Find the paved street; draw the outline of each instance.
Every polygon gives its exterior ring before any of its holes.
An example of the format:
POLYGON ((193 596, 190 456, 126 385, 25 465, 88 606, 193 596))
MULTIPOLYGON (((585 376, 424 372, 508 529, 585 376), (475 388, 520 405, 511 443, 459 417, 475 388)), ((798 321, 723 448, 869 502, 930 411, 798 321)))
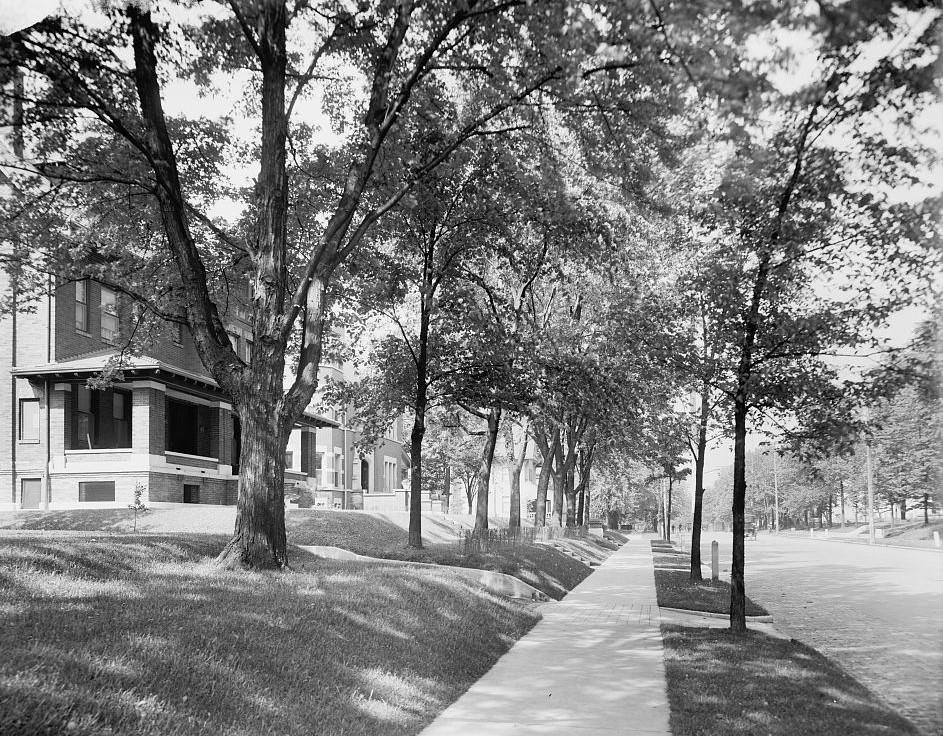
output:
MULTIPOLYGON (((863 545, 788 537, 775 539, 761 533, 758 540, 746 542, 746 594, 765 605, 773 614, 777 629, 827 654, 926 733, 933 736, 943 735, 943 554, 927 551, 892 548, 873 548, 863 545)), ((730 535, 705 532, 705 561, 710 561, 710 541, 716 538, 721 545, 721 569, 730 569, 730 535)))

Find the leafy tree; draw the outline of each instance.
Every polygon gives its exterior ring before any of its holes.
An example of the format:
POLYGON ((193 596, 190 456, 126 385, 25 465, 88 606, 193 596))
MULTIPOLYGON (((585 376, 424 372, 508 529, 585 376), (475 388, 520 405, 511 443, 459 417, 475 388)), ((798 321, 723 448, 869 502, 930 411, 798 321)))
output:
MULTIPOLYGON (((763 106, 756 115, 744 108, 727 119, 729 152, 716 191, 712 214, 729 247, 718 253, 711 271, 711 302, 735 304, 737 318, 726 325, 718 354, 732 407, 734 438, 732 518, 734 531, 730 625, 734 633, 746 630, 743 571, 746 464, 745 440, 751 413, 805 416, 826 403, 839 407, 840 388, 836 369, 823 358, 838 349, 865 343, 872 324, 910 299, 917 298, 939 263, 931 248, 937 236, 930 213, 936 204, 892 202, 886 192, 920 174, 913 165, 922 148, 912 137, 914 116, 933 95, 929 62, 933 57, 932 40, 939 17, 925 14, 919 34, 910 33, 894 5, 847 4, 834 11, 810 13, 799 19, 783 15, 770 29, 795 24, 815 46, 815 66, 794 89, 768 87, 756 93, 763 106), (819 286, 823 273, 842 285, 843 293, 833 295, 819 286), (893 285, 886 299, 872 287, 880 280, 893 285), (876 46, 891 38, 891 51, 882 54, 876 46), (861 278, 861 263, 869 263, 869 281, 861 278)), ((773 50, 777 42, 770 34, 766 38, 773 50)))
POLYGON ((888 361, 874 376, 879 389, 885 389, 889 394, 873 408, 872 418, 876 427, 872 441, 876 493, 899 508, 901 519, 905 519, 908 502, 916 501, 923 504, 924 522, 928 523, 930 498, 943 482, 943 460, 940 449, 943 438, 943 405, 940 397, 939 338, 940 328, 937 322, 928 322, 921 326, 914 344, 897 359, 888 361))
POLYGON ((649 32, 644 63, 602 64, 592 57, 613 25, 601 21, 610 15, 641 31, 647 19, 631 20, 617 4, 434 2, 288 4, 285 0, 267 0, 212 8, 128 5, 72 17, 51 17, 3 41, 3 103, 14 100, 30 173, 5 211, 4 223, 17 247, 5 262, 25 291, 33 274, 106 278, 159 318, 188 324, 202 362, 239 412, 243 438, 236 529, 220 563, 279 567, 286 564, 283 492, 283 451, 291 428, 314 395, 332 284, 374 225, 409 195, 417 183, 471 139, 500 133, 505 115, 538 98, 540 89, 562 99, 600 76, 642 66, 657 70, 665 40, 649 32), (257 132, 248 141, 238 136, 238 120, 180 114, 166 103, 172 84, 212 96, 231 76, 244 83, 243 116, 257 132), (412 119, 437 116, 435 88, 462 96, 462 105, 439 144, 423 158, 404 148, 401 134, 412 119), (229 278, 247 279, 255 348, 248 364, 231 349, 225 326, 229 278), (314 114, 318 95, 329 115, 335 146, 319 145, 314 114), (250 187, 232 187, 227 174, 235 166, 258 172, 250 187), (212 214, 220 203, 231 203, 239 214, 230 223, 212 214), (292 382, 284 389, 286 353, 297 349, 292 382), (88 249, 104 256, 102 268, 76 256, 88 249), (337 80, 321 88, 312 85, 325 77, 337 80))

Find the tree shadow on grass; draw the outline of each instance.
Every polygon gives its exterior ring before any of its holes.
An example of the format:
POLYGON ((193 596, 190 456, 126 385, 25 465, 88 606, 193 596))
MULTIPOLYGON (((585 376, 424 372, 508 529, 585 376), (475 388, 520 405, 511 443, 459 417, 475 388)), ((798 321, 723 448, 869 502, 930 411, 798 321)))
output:
MULTIPOLYGON (((309 571, 286 574, 219 571, 210 560, 226 538, 175 543, 157 538, 115 537, 99 540, 0 539, 0 603, 11 607, 0 633, 0 733, 7 734, 305 734, 411 734, 417 732, 482 674, 537 619, 530 608, 486 594, 470 584, 428 571, 316 560, 309 571)), ((302 550, 293 550, 294 558, 309 563, 302 550)))
POLYGON ((738 637, 725 630, 662 625, 671 713, 670 723, 673 736, 689 736, 767 734, 771 736, 855 734, 859 736, 917 736, 918 732, 910 722, 880 704, 866 688, 817 651, 796 641, 771 637, 755 630, 738 637))

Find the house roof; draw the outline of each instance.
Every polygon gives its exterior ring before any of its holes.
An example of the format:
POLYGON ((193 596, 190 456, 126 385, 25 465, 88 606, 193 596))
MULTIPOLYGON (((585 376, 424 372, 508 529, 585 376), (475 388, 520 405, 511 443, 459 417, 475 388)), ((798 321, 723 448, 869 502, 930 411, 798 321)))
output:
MULTIPOLYGON (((222 392, 217 383, 209 376, 192 372, 167 363, 151 356, 124 356, 122 364, 117 368, 124 376, 139 378, 148 377, 166 382, 170 380, 218 394, 222 392)), ((11 373, 16 376, 28 378, 37 377, 58 378, 63 380, 88 377, 101 372, 109 366, 117 354, 114 350, 100 350, 70 359, 41 365, 17 367, 11 373)), ((340 426, 337 422, 315 412, 305 411, 296 424, 314 427, 336 427, 340 426)))

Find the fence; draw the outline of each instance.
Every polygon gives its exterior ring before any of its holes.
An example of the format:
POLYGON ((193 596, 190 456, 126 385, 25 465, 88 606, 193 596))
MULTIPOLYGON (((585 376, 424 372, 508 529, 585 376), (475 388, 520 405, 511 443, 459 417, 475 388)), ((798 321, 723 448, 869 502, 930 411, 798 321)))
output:
POLYGON ((460 548, 464 554, 476 552, 486 552, 496 549, 532 545, 536 543, 549 541, 561 538, 583 538, 588 534, 587 526, 570 527, 544 526, 539 527, 504 528, 479 530, 466 530, 459 541, 460 548))

